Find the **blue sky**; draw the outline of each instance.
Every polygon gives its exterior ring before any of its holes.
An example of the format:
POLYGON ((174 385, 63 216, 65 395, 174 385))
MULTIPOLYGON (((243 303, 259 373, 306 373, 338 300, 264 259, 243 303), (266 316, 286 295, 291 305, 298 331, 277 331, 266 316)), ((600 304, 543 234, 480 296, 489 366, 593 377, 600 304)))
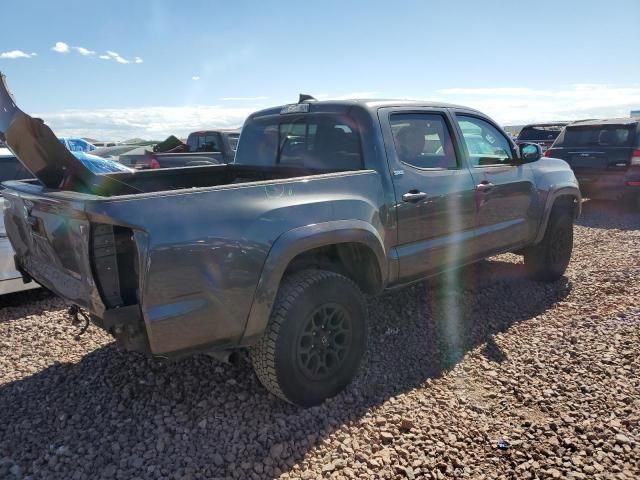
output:
POLYGON ((40 115, 59 133, 121 138, 137 135, 161 137, 171 133, 183 134, 195 128, 238 125, 251 110, 296 100, 299 91, 323 98, 358 96, 431 99, 456 102, 479 108, 503 123, 628 114, 630 108, 640 108, 640 61, 637 54, 640 43, 640 0, 503 2, 498 0, 472 1, 254 1, 67 1, 3 0, 4 19, 0 35, 0 67, 23 110, 40 115))

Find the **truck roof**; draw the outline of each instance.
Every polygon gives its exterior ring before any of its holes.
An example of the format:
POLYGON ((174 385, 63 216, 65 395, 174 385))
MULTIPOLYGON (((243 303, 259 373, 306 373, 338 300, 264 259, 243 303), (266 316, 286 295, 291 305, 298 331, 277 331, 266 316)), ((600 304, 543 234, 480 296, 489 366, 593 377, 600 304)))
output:
POLYGON ((297 102, 264 109, 253 113, 249 118, 279 114, 283 107, 300 103, 307 103, 311 105, 310 110, 321 110, 325 111, 340 110, 346 110, 352 107, 357 106, 371 111, 372 113, 383 107, 420 107, 443 108, 457 108, 466 110, 471 112, 482 113, 477 110, 465 106, 441 102, 422 100, 392 99, 375 99, 358 98, 354 99, 334 100, 321 100, 297 102))
POLYGON ((522 129, 528 128, 539 127, 546 127, 565 126, 567 125, 571 122, 567 121, 559 121, 555 122, 543 122, 527 124, 522 127, 522 129))
POLYGON ((236 133, 239 134, 241 130, 240 128, 219 128, 217 129, 210 129, 195 131, 190 133, 189 135, 194 135, 210 133, 225 133, 232 134, 236 133))
POLYGON ((569 126, 589 126, 612 125, 631 125, 639 123, 640 119, 631 117, 622 117, 624 118, 600 119, 593 119, 573 122, 569 126))

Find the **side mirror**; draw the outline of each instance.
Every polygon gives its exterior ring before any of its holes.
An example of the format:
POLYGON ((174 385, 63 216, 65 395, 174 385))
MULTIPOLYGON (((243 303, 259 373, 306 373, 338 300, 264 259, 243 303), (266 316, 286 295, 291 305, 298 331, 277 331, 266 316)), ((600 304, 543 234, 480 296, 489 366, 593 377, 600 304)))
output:
POLYGON ((540 159, 543 155, 542 148, 540 145, 532 143, 519 144, 520 156, 523 163, 528 163, 536 161, 540 159))

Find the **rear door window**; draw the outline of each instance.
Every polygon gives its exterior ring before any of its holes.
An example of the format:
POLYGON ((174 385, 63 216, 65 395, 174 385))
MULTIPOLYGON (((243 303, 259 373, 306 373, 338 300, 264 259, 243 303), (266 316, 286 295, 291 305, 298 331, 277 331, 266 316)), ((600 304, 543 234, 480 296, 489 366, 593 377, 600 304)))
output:
POLYGON ((454 169, 459 167, 448 127, 442 115, 426 113, 391 114, 390 123, 393 134, 396 151, 399 159, 404 163, 417 168, 426 169, 436 168, 441 169, 454 169))
POLYGON ((359 130, 355 122, 348 116, 329 114, 308 114, 300 116, 283 115, 254 120, 244 127, 242 134, 243 141, 239 143, 235 163, 240 164, 269 166, 273 165, 292 166, 325 170, 355 170, 363 168, 359 130))

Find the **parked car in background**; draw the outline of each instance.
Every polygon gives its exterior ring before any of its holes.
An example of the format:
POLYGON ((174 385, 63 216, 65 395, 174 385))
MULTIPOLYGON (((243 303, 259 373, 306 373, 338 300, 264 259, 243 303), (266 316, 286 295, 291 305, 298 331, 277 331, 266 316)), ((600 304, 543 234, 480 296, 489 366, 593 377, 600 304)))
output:
POLYGON ((90 170, 94 173, 98 174, 105 173, 128 172, 132 172, 132 169, 112 159, 104 158, 84 152, 72 152, 74 156, 78 159, 90 170))
MULTIPOLYGON (((0 295, 41 287, 40 285, 34 282, 25 283, 20 272, 16 270, 14 262, 14 252, 5 232, 4 219, 0 219, 0 295)), ((33 178, 33 176, 12 153, 9 149, 0 147, 0 182, 12 180, 20 180, 33 178)), ((4 199, 1 195, 2 191, 2 187, 0 185, 0 208, 4 209, 4 199)))
POLYGON ((122 144, 115 146, 98 148, 90 153, 94 155, 116 161, 126 166, 133 168, 138 161, 145 158, 149 151, 152 151, 157 142, 153 141, 131 144, 122 144))
POLYGON ((58 137, 59 141, 71 152, 89 152, 95 150, 96 146, 85 140, 81 138, 69 137, 58 137))
POLYGON ((181 152, 175 153, 150 152, 143 158, 137 160, 135 167, 141 169, 172 168, 176 167, 206 165, 226 163, 232 164, 240 135, 240 129, 219 129, 193 132, 189 135, 185 144, 180 148, 181 152))
POLYGON ((94 176, 65 151, 57 152, 48 127, 27 116, 0 94, 0 133, 13 126, 12 140, 33 147, 22 151, 21 162, 35 166, 42 186, 30 181, 5 184, 10 205, 4 213, 20 269, 72 303, 88 310, 92 321, 116 337, 124 347, 164 358, 202 351, 226 359, 238 348, 248 348, 257 377, 273 394, 301 406, 315 405, 343 390, 356 373, 368 343, 365 294, 374 294, 504 252, 523 253, 525 270, 535 279, 548 282, 560 278, 569 264, 573 242, 573 223, 580 210, 580 194, 575 176, 564 161, 541 157, 541 148, 534 144, 514 145, 495 122, 476 110, 448 104, 405 101, 305 101, 256 112, 245 121, 234 163, 94 176), (59 189, 61 179, 79 187, 59 189))
POLYGON ((535 143, 541 146, 543 153, 551 146, 562 130, 569 122, 553 122, 551 123, 541 123, 525 125, 520 131, 516 139, 516 144, 527 143, 535 143))
POLYGON ((557 138, 551 148, 545 152, 545 156, 563 159, 570 165, 579 181, 581 190, 585 196, 592 198, 615 200, 629 200, 640 212, 640 118, 620 118, 616 119, 579 121, 569 124, 557 138))

